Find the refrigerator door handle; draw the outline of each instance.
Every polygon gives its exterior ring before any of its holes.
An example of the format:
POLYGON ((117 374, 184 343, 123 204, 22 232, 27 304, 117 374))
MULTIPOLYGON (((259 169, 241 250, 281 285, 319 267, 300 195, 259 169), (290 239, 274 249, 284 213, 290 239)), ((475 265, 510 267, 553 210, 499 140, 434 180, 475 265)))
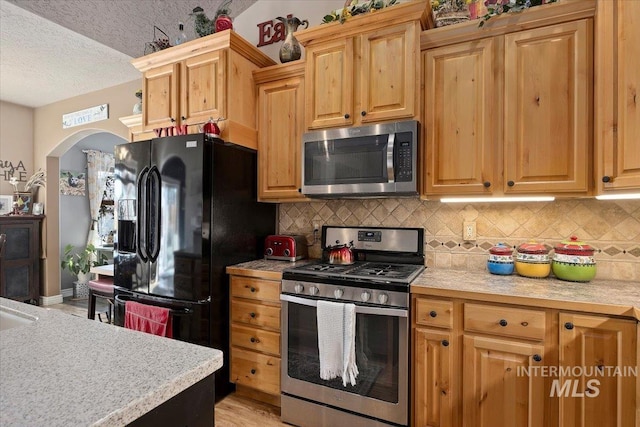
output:
POLYGON ((157 261, 160 251, 161 227, 161 214, 162 210, 161 201, 162 200, 161 193, 161 175, 157 167, 155 165, 150 168, 149 174, 150 188, 148 193, 150 197, 149 210, 150 221, 149 225, 151 228, 148 235, 149 239, 148 245, 149 251, 149 259, 153 262, 157 261))
POLYGON ((146 225, 147 217, 147 208, 146 191, 149 168, 145 166, 139 174, 137 182, 137 199, 138 201, 136 205, 136 251, 140 259, 145 263, 148 261, 147 242, 147 229, 146 225))

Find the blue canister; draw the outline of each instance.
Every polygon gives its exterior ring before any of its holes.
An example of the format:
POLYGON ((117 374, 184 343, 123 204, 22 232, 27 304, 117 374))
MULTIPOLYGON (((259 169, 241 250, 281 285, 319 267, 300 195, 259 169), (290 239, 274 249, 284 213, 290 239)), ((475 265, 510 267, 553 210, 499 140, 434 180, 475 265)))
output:
POLYGON ((499 243, 489 250, 490 254, 487 264, 488 271, 492 274, 501 275, 509 275, 513 273, 514 269, 514 261, 512 255, 513 249, 509 246, 503 243, 499 243))

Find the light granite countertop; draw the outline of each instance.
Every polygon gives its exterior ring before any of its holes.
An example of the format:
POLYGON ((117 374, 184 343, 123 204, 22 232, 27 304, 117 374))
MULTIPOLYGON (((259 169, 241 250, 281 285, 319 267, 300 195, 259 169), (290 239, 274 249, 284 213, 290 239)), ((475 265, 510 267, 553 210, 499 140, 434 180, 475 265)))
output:
MULTIPOLYGON (((640 320, 640 284, 632 282, 597 279, 587 283, 579 283, 563 281, 552 277, 541 279, 527 278, 514 274, 507 276, 494 275, 484 271, 473 272, 428 268, 413 282, 410 289, 413 294, 454 298, 460 298, 499 303, 517 304, 540 307, 580 311, 610 315, 633 317, 640 320)), ((301 260, 295 263, 283 261, 257 260, 227 267, 227 273, 238 274, 280 280, 284 269, 315 260, 301 260)))
POLYGON ((218 370, 222 365, 222 352, 215 349, 135 331, 75 316, 56 310, 34 306, 0 298, 0 307, 16 310, 38 318, 34 323, 0 331, 0 425, 4 427, 15 426, 123 426, 138 418, 218 370))

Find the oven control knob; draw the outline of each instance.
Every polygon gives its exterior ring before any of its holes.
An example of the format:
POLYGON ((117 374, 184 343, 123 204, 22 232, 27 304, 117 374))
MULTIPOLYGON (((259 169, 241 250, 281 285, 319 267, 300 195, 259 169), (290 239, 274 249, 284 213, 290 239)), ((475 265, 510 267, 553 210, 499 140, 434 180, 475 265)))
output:
POLYGON ((309 290, 310 294, 313 296, 317 295, 319 291, 319 289, 315 286, 311 286, 309 290))
POLYGON ((334 295, 336 299, 340 299, 343 295, 344 294, 344 290, 342 289, 337 289, 335 290, 334 291, 334 295))
POLYGON ((388 301, 388 296, 386 293, 382 293, 378 295, 378 300, 380 304, 386 304, 388 301))
POLYGON ((361 294, 361 299, 363 302, 367 302, 371 297, 371 293, 368 291, 363 291, 361 294))
POLYGON ((295 293, 299 294, 303 292, 304 288, 305 287, 301 284, 299 283, 295 285, 294 288, 295 293))

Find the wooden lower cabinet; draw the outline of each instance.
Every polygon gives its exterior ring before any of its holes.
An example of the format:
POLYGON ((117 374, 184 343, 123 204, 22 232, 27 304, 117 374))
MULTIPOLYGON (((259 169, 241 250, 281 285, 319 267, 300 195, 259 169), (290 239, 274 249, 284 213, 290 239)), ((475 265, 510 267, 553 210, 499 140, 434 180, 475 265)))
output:
POLYGON ((481 427, 485 426, 498 427, 540 426, 549 427, 629 427, 638 425, 639 380, 637 376, 640 347, 638 321, 590 313, 563 312, 557 309, 445 298, 436 299, 426 296, 412 295, 412 425, 418 427, 481 427))
POLYGON ((236 383, 236 393, 279 406, 280 388, 280 304, 279 300, 280 290, 280 281, 243 276, 231 275, 230 283, 231 289, 230 313, 231 373, 231 382, 236 383))
POLYGON ((482 427, 543 426, 546 415, 544 411, 546 395, 544 388, 544 377, 531 374, 530 368, 542 363, 545 350, 543 345, 526 343, 516 341, 470 335, 465 335, 463 342, 463 413, 464 425, 482 427))
POLYGON ((559 384, 555 390, 560 400, 560 426, 565 427, 585 427, 589 426, 608 427, 628 427, 637 426, 635 406, 638 392, 636 388, 637 376, 630 372, 629 367, 638 371, 637 356, 637 321, 614 319, 602 316, 560 313, 559 351, 561 368, 569 368, 559 374, 559 384), (616 366, 621 369, 616 373, 616 366))
POLYGON ((416 426, 448 427, 456 425, 453 420, 458 418, 456 411, 457 389, 455 382, 457 381, 456 354, 458 350, 456 342, 451 331, 421 328, 415 328, 413 335, 413 340, 415 344, 413 365, 414 373, 414 418, 416 426))

